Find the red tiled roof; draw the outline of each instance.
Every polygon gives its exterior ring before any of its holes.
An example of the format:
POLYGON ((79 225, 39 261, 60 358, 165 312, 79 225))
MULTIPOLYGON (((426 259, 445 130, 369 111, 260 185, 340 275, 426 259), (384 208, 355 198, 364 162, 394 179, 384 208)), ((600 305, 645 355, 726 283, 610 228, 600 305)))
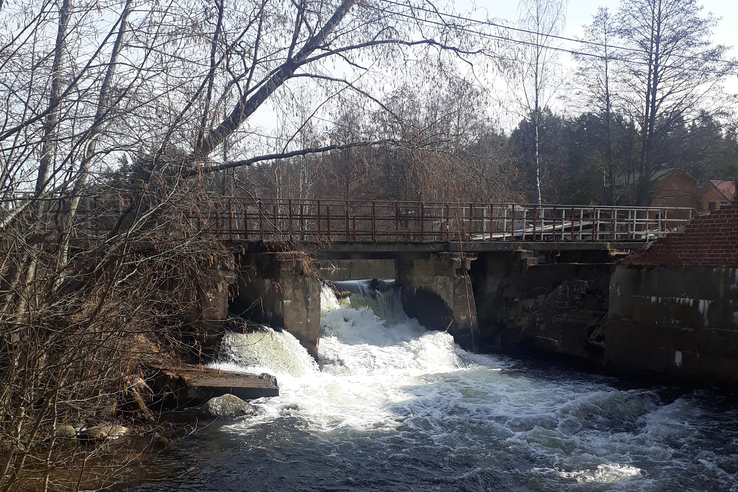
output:
POLYGON ((736 185, 735 181, 730 180, 726 181, 720 180, 711 180, 711 183, 725 196, 728 201, 732 200, 736 193, 736 185))

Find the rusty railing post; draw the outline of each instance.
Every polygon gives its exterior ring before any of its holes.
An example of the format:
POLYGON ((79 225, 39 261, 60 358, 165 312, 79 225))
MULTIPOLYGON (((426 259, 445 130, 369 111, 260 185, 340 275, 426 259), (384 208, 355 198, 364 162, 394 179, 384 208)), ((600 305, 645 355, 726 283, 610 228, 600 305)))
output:
POLYGON ((345 238, 346 242, 350 242, 350 236, 349 217, 349 213, 348 202, 344 200, 345 218, 345 238))
POLYGON ((376 242, 376 205, 374 201, 372 203, 371 228, 371 232, 372 242, 376 242))
POLYGON ((288 210, 286 216, 288 222, 287 229, 289 240, 290 241, 294 240, 293 239, 293 226, 292 221, 293 223, 292 204, 292 200, 288 198, 287 202, 288 210))
POLYGON ((570 239, 573 243, 574 239, 574 207, 571 208, 570 221, 570 239))
POLYGON ((552 210, 553 217, 552 220, 552 242, 556 242, 556 229, 557 209, 555 205, 552 210))
POLYGON ((246 201, 243 202, 244 211, 243 215, 244 231, 244 240, 248 241, 249 237, 248 222, 248 205, 246 201))
POLYGON ((300 233, 301 241, 305 242, 305 224, 304 207, 304 203, 302 202, 300 203, 299 212, 299 218, 298 218, 300 233))
POLYGON ((451 231, 450 217, 449 204, 445 202, 444 207, 444 211, 445 215, 444 222, 445 236, 445 240, 448 241, 450 237, 451 231))
POLYGON ((279 218, 279 204, 277 203, 273 205, 273 219, 274 229, 273 234, 275 238, 282 239, 282 233, 281 229, 282 229, 279 218))
POLYGON ((317 200, 317 241, 320 242, 321 240, 321 205, 320 200, 317 200))
POLYGON ((397 242, 399 238, 399 213, 400 215, 399 208, 399 204, 396 200, 395 205, 395 242, 397 242))
POLYGON ((357 237, 356 232, 356 214, 357 216, 356 210, 356 206, 355 204, 351 215, 352 231, 352 241, 355 242, 357 237))
POLYGON ((330 206, 326 206, 326 228, 327 240, 331 242, 331 223, 330 206))
POLYGON ((261 201, 259 201, 257 210, 259 221, 259 236, 261 241, 265 240, 264 239, 264 226, 263 222, 264 214, 261 201))
POLYGON ((232 222, 233 216, 232 203, 229 199, 228 204, 228 230, 229 240, 233 240, 233 226, 232 222))
POLYGON ((490 212, 489 225, 489 236, 488 240, 492 242, 492 238, 494 230, 494 205, 490 202, 489 208, 490 212))
POLYGON ((510 240, 513 241, 515 240, 515 204, 511 204, 513 205, 510 205, 511 209, 511 225, 510 229, 511 233, 510 240))
POLYGON ((424 242, 425 237, 424 236, 424 219, 425 221, 424 214, 424 205, 422 202, 420 205, 420 242, 424 242))
POLYGON ((599 210, 595 207, 592 212, 593 216, 592 217, 592 229, 591 240, 594 241, 596 240, 596 231, 599 227, 599 210))
POLYGON ((469 234, 469 238, 470 240, 474 231, 473 212, 474 208, 472 203, 470 203, 469 206, 469 231, 468 229, 469 234))

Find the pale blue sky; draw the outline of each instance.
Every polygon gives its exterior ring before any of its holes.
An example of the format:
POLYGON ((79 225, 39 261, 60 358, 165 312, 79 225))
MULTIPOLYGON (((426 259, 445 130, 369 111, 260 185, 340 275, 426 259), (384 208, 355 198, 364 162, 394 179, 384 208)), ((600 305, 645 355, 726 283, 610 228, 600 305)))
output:
MULTIPOLYGON (((738 58, 738 0, 697 0, 703 7, 703 12, 710 12, 721 19, 713 34, 713 42, 732 47, 729 53, 729 57, 738 58)), ((574 38, 583 36, 582 26, 591 22, 592 17, 600 6, 607 7, 613 12, 617 11, 619 4, 619 0, 569 0, 564 36, 574 38)), ((478 10, 471 16, 476 18, 505 19, 509 25, 514 25, 518 17, 518 0, 462 0, 456 2, 457 8, 463 10, 462 5, 475 5, 478 10)), ((738 74, 734 74, 725 84, 726 93, 738 95, 738 74)), ((562 47, 576 49, 576 44, 568 44, 562 47)), ((571 60, 561 60, 566 65, 572 65, 571 60)))
MULTIPOLYGON (((701 3, 706 11, 711 12, 722 19, 714 34, 716 42, 727 45, 733 46, 733 56, 738 56, 738 30, 736 26, 738 19, 738 0, 703 0, 701 3)), ((581 26, 590 22, 598 7, 608 7, 613 12, 617 10, 619 4, 619 0, 569 0, 565 36, 577 36, 582 34, 581 26)), ((479 8, 487 10, 490 18, 506 19, 512 24, 517 20, 517 0, 477 0, 472 2, 479 8)))

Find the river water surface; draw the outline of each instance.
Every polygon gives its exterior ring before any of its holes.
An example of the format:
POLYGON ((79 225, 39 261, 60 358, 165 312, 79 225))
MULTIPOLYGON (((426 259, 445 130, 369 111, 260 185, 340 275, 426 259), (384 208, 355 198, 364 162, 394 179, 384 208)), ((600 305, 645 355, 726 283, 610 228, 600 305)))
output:
POLYGON ((189 472, 165 482, 145 482, 130 489, 145 492, 177 490, 198 491, 655 491, 738 491, 738 409, 734 395, 708 390, 690 392, 661 387, 636 388, 614 378, 578 373, 540 362, 528 362, 497 356, 470 354, 455 346, 449 334, 426 331, 403 313, 397 294, 370 292, 339 304, 330 289, 324 289, 320 359, 316 364, 290 334, 270 331, 228 337, 220 368, 277 375, 281 396, 255 401, 256 415, 229 423, 211 425, 168 452, 168 459, 185 467, 195 463, 189 472))

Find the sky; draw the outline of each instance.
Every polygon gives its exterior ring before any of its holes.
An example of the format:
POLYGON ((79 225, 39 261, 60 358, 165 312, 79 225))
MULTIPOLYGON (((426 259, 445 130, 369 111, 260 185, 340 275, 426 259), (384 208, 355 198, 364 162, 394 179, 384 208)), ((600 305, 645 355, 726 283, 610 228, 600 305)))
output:
MULTIPOLYGON (((713 32, 713 42, 731 47, 727 56, 733 58, 738 58, 738 29, 736 25, 738 21, 738 0, 697 0, 703 7, 703 14, 710 12, 720 20, 713 32)), ((613 13, 617 11, 620 4, 620 0, 568 0, 568 6, 565 30, 562 36, 570 38, 583 38, 583 26, 591 23, 593 16, 599 7, 607 7, 613 13)), ((473 11, 470 17, 481 19, 486 18, 495 21, 504 20, 507 25, 515 25, 519 16, 518 9, 518 0, 463 0, 455 2, 458 11, 469 9, 473 11)), ((724 87, 726 93, 738 96, 738 72, 727 80, 724 87)), ((566 59, 558 58, 565 67, 573 67, 576 63, 570 58, 566 59)), ((562 48, 576 48, 576 44, 564 43, 562 48)))
MULTIPOLYGON (((733 46, 732 56, 738 57, 738 29, 734 26, 738 20, 738 0, 697 0, 704 7, 702 12, 711 12, 717 17, 723 17, 714 33, 714 38, 717 43, 733 46)), ((607 7, 613 12, 617 11, 619 0, 569 0, 565 36, 573 37, 582 35, 582 26, 591 22, 592 17, 600 6, 607 7)), ((481 9, 486 9, 490 18, 505 19, 512 24, 516 21, 518 14, 517 7, 518 3, 514 0, 475 0, 476 6, 481 9)))

